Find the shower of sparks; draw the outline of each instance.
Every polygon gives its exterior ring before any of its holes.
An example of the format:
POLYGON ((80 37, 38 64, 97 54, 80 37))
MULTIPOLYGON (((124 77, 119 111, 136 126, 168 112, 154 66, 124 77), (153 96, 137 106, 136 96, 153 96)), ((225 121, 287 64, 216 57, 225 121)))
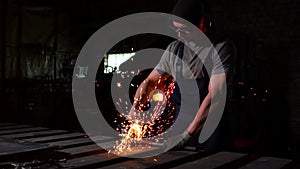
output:
MULTIPOLYGON (((139 111, 129 112, 133 110, 131 108, 126 101, 124 103, 120 97, 115 104, 122 109, 119 109, 125 112, 119 112, 120 120, 127 116, 125 114, 133 113, 134 116, 138 118, 134 119, 127 119, 122 121, 115 119, 114 123, 118 126, 116 129, 119 132, 122 139, 116 142, 112 149, 108 152, 114 152, 117 154, 125 154, 133 151, 133 148, 137 147, 146 151, 151 149, 151 142, 144 141, 154 136, 159 136, 155 138, 155 142, 158 143, 165 141, 162 137, 158 137, 167 129, 171 127, 170 124, 174 123, 175 117, 173 114, 175 108, 173 104, 168 101, 175 88, 175 81, 171 80, 169 83, 163 84, 160 79, 156 84, 155 89, 151 97, 149 97, 147 101, 151 103, 151 107, 148 111, 138 112, 139 111), (157 90, 158 88, 163 90, 157 90), (165 110, 164 108, 169 107, 165 110)), ((138 87, 138 85, 134 86, 133 84, 129 84, 133 87, 138 87)), ((121 85, 116 84, 117 87, 121 88, 121 85)), ((139 100, 138 98, 134 98, 135 101, 139 100)))
POLYGON ((144 149, 150 149, 150 146, 147 146, 143 145, 142 147, 141 141, 145 131, 147 130, 147 126, 143 126, 137 121, 131 124, 130 123, 129 130, 124 134, 119 134, 123 137, 122 138, 120 141, 116 141, 116 145, 113 147, 113 151, 117 153, 118 154, 124 153, 128 153, 133 151, 132 148, 135 147, 141 147, 144 149))

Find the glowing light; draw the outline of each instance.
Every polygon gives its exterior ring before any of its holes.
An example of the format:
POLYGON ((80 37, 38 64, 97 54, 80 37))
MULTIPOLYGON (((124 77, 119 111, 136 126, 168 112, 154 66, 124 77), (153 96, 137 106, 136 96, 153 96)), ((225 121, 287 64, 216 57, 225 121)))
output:
POLYGON ((118 87, 122 87, 121 82, 118 82, 117 85, 118 87))
POLYGON ((164 101, 164 94, 159 92, 159 93, 152 94, 154 95, 152 97, 153 101, 160 101, 158 102, 164 101))

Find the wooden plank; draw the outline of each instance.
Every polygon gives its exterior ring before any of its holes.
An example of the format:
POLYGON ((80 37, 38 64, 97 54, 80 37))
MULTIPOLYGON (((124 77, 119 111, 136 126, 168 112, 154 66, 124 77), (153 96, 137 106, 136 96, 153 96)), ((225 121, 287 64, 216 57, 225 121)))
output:
POLYGON ((280 169, 286 166, 292 162, 292 160, 288 159, 277 158, 269 157, 262 157, 244 166, 239 168, 240 169, 280 169))
MULTIPOLYGON (((93 150, 97 150, 102 151, 94 155, 90 155, 81 157, 71 158, 68 162, 68 167, 81 168, 89 168, 102 167, 130 160, 132 158, 127 158, 118 156, 111 153, 106 153, 106 150, 103 150, 95 145, 91 145, 89 148, 93 151, 93 150)), ((66 153, 70 153, 74 155, 78 155, 78 153, 84 153, 88 152, 82 149, 87 147, 81 147, 83 148, 71 149, 64 149, 66 150, 61 152, 66 153), (77 150, 82 151, 80 152, 76 152, 77 150)), ((111 141, 109 142, 105 142, 105 143, 101 145, 105 148, 109 148, 109 146, 115 141, 111 141)), ((133 152, 141 153, 141 152, 137 150, 141 148, 136 149, 132 148, 132 152, 128 152, 128 155, 132 155, 135 153, 133 152)), ((154 151, 158 149, 158 147, 154 147, 149 151, 154 151)))
POLYGON ((161 147, 153 146, 149 147, 145 149, 144 147, 130 147, 130 149, 124 149, 123 152, 118 153, 117 151, 114 151, 114 149, 107 146, 109 148, 102 147, 104 148, 113 152, 110 152, 116 154, 117 152, 119 156, 134 157, 132 158, 141 157, 145 157, 149 156, 150 153, 155 154, 155 153, 157 154, 161 152, 161 147))
POLYGON ((247 156, 246 154, 237 153, 225 152, 221 152, 205 157, 195 161, 189 162, 185 164, 174 167, 177 169, 192 169, 196 168, 207 169, 211 169, 223 166, 224 165, 247 156))
POLYGON ((31 127, 33 126, 25 125, 15 125, 11 126, 4 126, 0 127, 0 130, 8 130, 12 129, 25 128, 31 127))
MULTIPOLYGON (((44 136, 56 134, 63 134, 67 132, 68 131, 62 130, 47 130, 45 131, 38 131, 26 133, 22 133, 16 134, 12 133, 12 134, 1 135, 1 137, 9 138, 20 139, 30 138, 34 139, 35 137, 39 137, 44 136)), ((30 141, 29 139, 28 141, 30 141)))
POLYGON ((101 153, 99 154, 98 154, 87 156, 77 158, 69 160, 68 160, 66 165, 65 166, 72 168, 91 168, 105 166, 124 161, 129 160, 129 158, 122 158, 116 155, 107 153, 101 153))
POLYGON ((124 168, 128 169, 143 168, 149 168, 153 167, 162 168, 170 168, 165 165, 166 164, 177 163, 181 161, 181 163, 185 163, 188 158, 192 158, 194 154, 195 155, 200 153, 188 151, 170 151, 156 156, 138 159, 136 159, 120 163, 104 167, 101 168, 105 169, 109 169, 124 168))
MULTIPOLYGON (((139 155, 140 156, 147 156, 147 154, 152 153, 161 152, 161 148, 163 147, 154 145, 149 148, 148 147, 146 151, 146 149, 142 147, 131 147, 129 151, 129 149, 127 149, 122 152, 123 153, 117 154, 121 156, 132 157, 139 155)), ((101 148, 106 149, 104 150, 112 151, 114 150, 113 147, 114 146, 116 145, 116 140, 111 139, 111 141, 109 141, 101 142, 101 148)), ((112 152, 112 154, 116 154, 118 152, 112 152)))
POLYGON ((0 121, 0 126, 7 126, 16 125, 13 123, 1 123, 0 121))
MULTIPOLYGON (((76 139, 66 140, 60 141, 48 142, 48 144, 52 145, 56 145, 60 147, 60 149, 65 148, 72 147, 80 145, 85 145, 93 143, 93 141, 89 138, 80 138, 76 139)), ((101 136, 99 136, 94 139, 97 141, 105 141, 111 139, 111 137, 101 136)))
POLYGON ((44 143, 56 141, 64 139, 72 139, 80 137, 84 138, 83 137, 86 135, 83 133, 66 133, 66 131, 59 133, 54 133, 52 134, 57 134, 59 135, 54 135, 42 137, 35 138, 23 139, 27 141, 38 142, 42 142, 44 143))
POLYGON ((91 155, 97 153, 101 153, 108 152, 106 151, 112 149, 111 145, 115 145, 115 141, 104 141, 106 142, 101 142, 101 147, 96 144, 86 145, 78 146, 76 147, 61 149, 57 151, 65 154, 69 154, 69 158, 73 158, 85 155, 91 155))
POLYGON ((17 140, 4 138, 0 138, 0 160, 1 162, 8 161, 22 160, 31 159, 31 160, 43 158, 42 156, 45 155, 49 157, 49 155, 53 155, 54 151, 56 147, 51 145, 29 142, 21 140, 17 140))
POLYGON ((70 148, 59 150, 59 152, 65 153, 69 154, 69 159, 72 158, 85 155, 91 155, 97 153, 103 153, 107 151, 103 149, 102 148, 95 144, 90 144, 92 145, 88 145, 76 147, 70 148))
POLYGON ((60 141, 48 142, 48 144, 52 145, 56 145, 60 147, 60 149, 63 148, 72 147, 76 146, 89 144, 92 143, 92 142, 93 141, 88 138, 76 138, 78 139, 64 140, 60 141))
POLYGON ((33 128, 18 129, 6 130, 0 131, 0 135, 8 134, 12 133, 11 134, 15 133, 15 134, 19 133, 28 132, 36 131, 49 130, 48 128, 38 127, 31 127, 33 128))

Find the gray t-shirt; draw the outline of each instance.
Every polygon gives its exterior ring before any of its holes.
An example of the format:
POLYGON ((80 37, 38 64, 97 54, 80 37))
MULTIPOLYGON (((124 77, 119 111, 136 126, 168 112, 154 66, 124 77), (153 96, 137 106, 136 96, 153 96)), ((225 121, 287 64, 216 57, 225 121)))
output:
MULTIPOLYGON (((204 63, 206 69, 210 75, 218 74, 222 73, 226 73, 230 71, 232 57, 234 54, 234 46, 232 42, 228 40, 221 40, 223 41, 212 42, 212 46, 198 46, 193 43, 185 43, 182 60, 182 67, 181 71, 184 78, 190 79, 203 78, 205 75, 202 68, 204 63)), ((180 41, 173 41, 167 48, 162 56, 162 57, 156 68, 161 74, 165 72, 171 75, 176 79, 176 64, 181 59, 176 55, 180 52, 178 52, 180 41)))

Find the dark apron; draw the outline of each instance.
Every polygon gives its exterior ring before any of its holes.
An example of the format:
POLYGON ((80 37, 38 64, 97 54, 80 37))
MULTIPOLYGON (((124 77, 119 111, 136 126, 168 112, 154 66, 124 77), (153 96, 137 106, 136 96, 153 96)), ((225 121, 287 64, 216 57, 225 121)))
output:
MULTIPOLYGON (((180 43, 178 51, 176 51, 179 58, 176 64, 176 82, 175 89, 171 97, 172 101, 176 104, 176 117, 180 113, 189 114, 193 114, 185 119, 190 119, 182 123, 182 127, 186 129, 191 121, 189 120, 195 117, 196 113, 204 99, 208 93, 209 75, 204 65, 207 65, 203 63, 202 69, 204 76, 203 78, 191 79, 187 79, 183 77, 182 72, 183 63, 182 62, 184 48, 184 44, 180 43), (185 101, 184 103, 186 104, 183 109, 181 100, 185 101), (193 89, 198 89, 198 92, 193 89)), ((205 142, 197 145, 198 148, 209 152, 214 152, 220 150, 221 135, 220 126, 219 124, 215 131, 209 139, 205 142)), ((206 61, 212 58, 207 56, 205 63, 210 63, 206 61)))

